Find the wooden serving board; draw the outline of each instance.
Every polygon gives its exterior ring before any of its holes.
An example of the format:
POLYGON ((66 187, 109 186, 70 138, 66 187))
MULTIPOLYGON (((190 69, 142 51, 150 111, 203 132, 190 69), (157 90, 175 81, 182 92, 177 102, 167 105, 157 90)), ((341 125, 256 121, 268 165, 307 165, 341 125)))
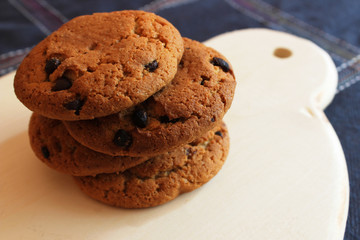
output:
POLYGON ((0 239, 77 239, 207 239, 254 239, 258 240, 271 239, 313 239, 343 239, 348 208, 349 194, 348 178, 344 156, 338 138, 322 111, 334 96, 337 82, 337 74, 334 64, 325 52, 309 41, 284 33, 261 29, 249 29, 224 34, 209 40, 205 43, 222 52, 231 62, 235 71, 238 83, 233 104, 225 119, 230 130, 231 148, 228 159, 220 173, 206 185, 162 206, 139 210, 127 210, 110 207, 90 199, 81 193, 72 181, 71 177, 53 171, 36 159, 29 146, 27 130, 30 113, 14 96, 12 84, 14 72, 0 79, 0 120, 1 124, 0 149, 0 239), (274 52, 278 48, 285 48, 277 51, 275 57, 274 52))

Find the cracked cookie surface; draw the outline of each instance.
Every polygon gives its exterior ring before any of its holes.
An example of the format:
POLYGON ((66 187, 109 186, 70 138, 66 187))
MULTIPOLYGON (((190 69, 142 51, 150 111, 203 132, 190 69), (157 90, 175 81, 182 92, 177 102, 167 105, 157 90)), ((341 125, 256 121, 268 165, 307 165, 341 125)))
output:
POLYGON ((191 191, 203 185, 216 175, 223 165, 228 153, 229 145, 229 136, 225 125, 223 122, 220 126, 215 128, 202 137, 189 144, 177 149, 172 152, 153 158, 122 173, 104 174, 100 174, 96 176, 73 177, 83 192, 92 198, 107 204, 124 208, 143 208, 156 206, 167 202, 175 198, 180 194, 191 191))
POLYGON ((166 20, 154 14, 141 11, 118 11, 120 12, 102 13, 77 17, 65 24, 33 48, 18 68, 14 82, 15 93, 21 102, 31 110, 49 118, 67 120, 92 119, 96 117, 106 116, 126 109, 143 101, 169 83, 173 79, 183 52, 183 41, 177 29, 166 20))
POLYGON ((31 117, 29 125, 29 132, 30 144, 36 156, 49 167, 63 173, 79 176, 95 175, 101 173, 106 173, 121 172, 127 169, 135 166, 149 159, 149 157, 128 157, 124 156, 120 157, 116 156, 111 156, 96 152, 83 146, 74 140, 67 131, 62 122, 58 120, 50 119, 34 113, 31 117))
POLYGON ((184 44, 185 50, 176 75, 171 83, 142 103, 125 111, 105 117, 92 120, 78 121, 63 121, 66 127, 71 135, 82 144, 96 151, 111 155, 144 156, 158 155, 192 141, 214 127, 219 123, 230 106, 233 98, 236 82, 230 65, 220 53, 196 41, 184 38, 184 44))

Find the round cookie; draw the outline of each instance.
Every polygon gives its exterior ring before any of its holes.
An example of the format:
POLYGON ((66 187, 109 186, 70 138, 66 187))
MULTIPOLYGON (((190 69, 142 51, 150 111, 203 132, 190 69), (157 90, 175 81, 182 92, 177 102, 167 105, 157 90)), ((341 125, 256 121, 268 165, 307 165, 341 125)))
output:
POLYGON ((14 82, 15 93, 21 102, 31 110, 49 118, 64 120, 92 119, 96 117, 106 116, 123 110, 142 102, 166 85, 171 82, 176 73, 178 64, 183 53, 183 41, 177 29, 166 20, 152 13, 140 11, 121 11, 108 13, 99 13, 77 17, 66 23, 36 46, 31 51, 18 68, 14 82))
POLYGON ((96 152, 83 146, 74 140, 69 134, 61 121, 47 118, 37 114, 32 114, 29 125, 29 134, 31 147, 38 158, 48 166, 60 172, 73 175, 80 176, 95 175, 101 173, 106 173, 121 172, 127 169, 135 166, 149 159, 148 157, 121 157, 111 156, 96 152))
POLYGON ((219 123, 230 106, 233 98, 236 83, 232 69, 225 58, 218 52, 196 41, 184 38, 185 50, 176 75, 172 82, 160 91, 139 105, 125 111, 105 117, 92 120, 63 122, 71 135, 82 144, 94 150, 111 155, 144 156, 157 155, 175 148, 192 141, 197 137, 207 132, 219 123))
POLYGON ((143 208, 156 206, 167 202, 177 197, 179 194, 191 191, 203 185, 216 175, 221 168, 226 158, 229 147, 229 139, 227 130, 224 124, 222 126, 209 132, 206 136, 173 152, 149 160, 122 173, 106 174, 101 174, 94 177, 89 176, 83 177, 74 177, 76 182, 84 193, 97 200, 110 205, 125 208, 143 208))

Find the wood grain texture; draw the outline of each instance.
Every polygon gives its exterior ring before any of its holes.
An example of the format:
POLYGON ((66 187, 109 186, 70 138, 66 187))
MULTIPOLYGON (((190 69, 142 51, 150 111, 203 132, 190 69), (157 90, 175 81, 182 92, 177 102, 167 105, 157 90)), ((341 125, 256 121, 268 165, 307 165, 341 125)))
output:
POLYGON ((337 136, 322 111, 334 96, 337 79, 335 66, 325 52, 310 42, 284 33, 260 29, 251 29, 224 34, 205 42, 224 54, 234 67, 238 83, 234 102, 225 119, 230 131, 231 144, 229 156, 223 168, 216 177, 200 189, 183 195, 171 202, 159 207, 141 210, 126 210, 109 207, 87 198, 77 188, 70 177, 50 170, 39 161, 30 150, 26 132, 30 112, 18 102, 13 92, 12 83, 13 73, 0 80, 0 117, 1 123, 0 148, 0 239, 184 239, 302 239, 342 239, 347 215, 349 191, 347 171, 344 156, 337 136), (278 58, 273 55, 275 48, 285 48, 293 52, 289 58, 278 58))

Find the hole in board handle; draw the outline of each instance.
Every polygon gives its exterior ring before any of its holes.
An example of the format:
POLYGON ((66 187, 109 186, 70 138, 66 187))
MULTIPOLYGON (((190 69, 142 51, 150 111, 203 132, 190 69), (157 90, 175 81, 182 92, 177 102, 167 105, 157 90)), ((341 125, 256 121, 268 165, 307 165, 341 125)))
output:
POLYGON ((276 48, 273 53, 273 55, 279 58, 289 58, 292 54, 291 50, 288 50, 290 49, 279 47, 281 48, 276 48))

